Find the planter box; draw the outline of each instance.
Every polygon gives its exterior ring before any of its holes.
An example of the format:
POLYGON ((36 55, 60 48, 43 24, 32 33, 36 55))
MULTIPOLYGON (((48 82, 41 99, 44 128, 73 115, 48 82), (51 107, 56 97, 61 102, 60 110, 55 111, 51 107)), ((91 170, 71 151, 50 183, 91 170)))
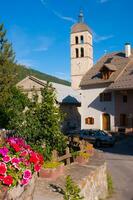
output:
POLYGON ((64 173, 64 164, 62 164, 56 168, 41 168, 40 173, 39 172, 40 177, 47 178, 48 179, 55 180, 56 179, 64 173))
POLYGON ((94 149, 87 149, 86 152, 87 153, 91 156, 95 155, 94 154, 94 149))
POLYGON ((32 197, 35 186, 36 181, 37 177, 37 176, 36 172, 32 177, 32 179, 31 179, 29 184, 25 186, 23 186, 19 185, 10 190, 9 191, 7 187, 6 186, 6 191, 4 191, 1 193, 0 194, 0 200, 23 200, 21 199, 28 200, 32 200, 32 197))
POLYGON ((89 160, 89 159, 90 158, 86 159, 82 156, 77 156, 75 160, 77 163, 82 165, 86 164, 89 160))

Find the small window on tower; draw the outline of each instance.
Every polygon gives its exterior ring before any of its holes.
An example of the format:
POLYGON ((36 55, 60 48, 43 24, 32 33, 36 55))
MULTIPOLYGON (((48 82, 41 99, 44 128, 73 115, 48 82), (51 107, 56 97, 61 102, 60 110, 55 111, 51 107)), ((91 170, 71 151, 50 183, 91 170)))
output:
POLYGON ((80 57, 79 56, 79 50, 80 49, 76 48, 76 58, 80 57))
POLYGON ((80 38, 81 45, 82 44, 84 43, 84 39, 83 34, 80 38))
POLYGON ((81 57, 84 57, 84 48, 81 48, 81 57))
POLYGON ((75 43, 78 44, 79 43, 78 38, 76 35, 75 39, 75 43))

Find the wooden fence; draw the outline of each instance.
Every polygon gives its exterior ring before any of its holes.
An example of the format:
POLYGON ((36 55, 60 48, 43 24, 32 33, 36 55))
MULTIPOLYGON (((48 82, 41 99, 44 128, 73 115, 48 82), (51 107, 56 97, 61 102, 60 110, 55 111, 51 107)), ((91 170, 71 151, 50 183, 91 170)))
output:
MULTIPOLYGON (((74 160, 74 155, 70 152, 70 148, 68 146, 65 151, 65 155, 61 156, 58 156, 58 152, 55 150, 53 150, 52 155, 52 161, 55 162, 63 162, 67 165, 71 164, 71 159, 74 160)), ((77 151, 77 153, 84 152, 86 152, 86 145, 89 143, 84 140, 81 141, 79 141, 79 151, 77 151)))

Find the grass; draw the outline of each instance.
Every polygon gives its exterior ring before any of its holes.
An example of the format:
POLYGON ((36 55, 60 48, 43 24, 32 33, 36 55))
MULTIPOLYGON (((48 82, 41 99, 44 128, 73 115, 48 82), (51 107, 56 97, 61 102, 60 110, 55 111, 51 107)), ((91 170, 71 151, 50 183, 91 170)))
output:
POLYGON ((114 189, 112 177, 108 172, 107 174, 107 178, 108 190, 108 194, 110 198, 114 192, 114 189))

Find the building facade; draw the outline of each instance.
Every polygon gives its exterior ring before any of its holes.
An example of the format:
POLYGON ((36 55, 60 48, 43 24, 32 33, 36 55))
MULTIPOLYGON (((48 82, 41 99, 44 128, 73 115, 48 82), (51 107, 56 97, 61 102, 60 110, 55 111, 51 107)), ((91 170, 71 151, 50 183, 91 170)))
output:
POLYGON ((133 54, 130 43, 125 43, 125 50, 104 55, 94 66, 93 63, 93 37, 89 27, 84 23, 83 19, 83 15, 81 12, 79 17, 80 21, 72 27, 71 36, 71 70, 72 88, 75 90, 79 90, 81 95, 81 129, 99 129, 111 131, 133 132, 133 108, 132 104, 133 96, 133 54), (84 55, 80 52, 83 47, 84 51, 84 55))

